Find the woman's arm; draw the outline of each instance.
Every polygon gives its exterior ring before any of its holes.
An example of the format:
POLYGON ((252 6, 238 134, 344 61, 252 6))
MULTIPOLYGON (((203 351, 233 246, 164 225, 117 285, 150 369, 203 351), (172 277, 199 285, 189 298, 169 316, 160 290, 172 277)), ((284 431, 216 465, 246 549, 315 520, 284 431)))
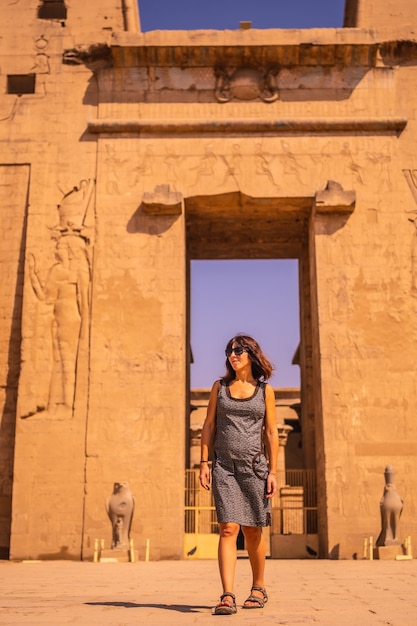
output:
POLYGON ((216 381, 213 385, 211 391, 208 405, 206 418, 203 426, 201 438, 201 448, 200 477, 200 483, 202 487, 208 490, 210 487, 210 471, 208 463, 210 453, 213 445, 216 427, 216 418, 217 398, 219 386, 219 381, 216 381))
POLYGON ((269 472, 267 482, 267 498, 271 498, 276 494, 277 488, 277 479, 276 475, 277 471, 277 462, 279 442, 278 441, 278 433, 276 421, 275 395, 272 387, 267 383, 265 391, 266 414, 265 417, 265 439, 269 464, 269 472))

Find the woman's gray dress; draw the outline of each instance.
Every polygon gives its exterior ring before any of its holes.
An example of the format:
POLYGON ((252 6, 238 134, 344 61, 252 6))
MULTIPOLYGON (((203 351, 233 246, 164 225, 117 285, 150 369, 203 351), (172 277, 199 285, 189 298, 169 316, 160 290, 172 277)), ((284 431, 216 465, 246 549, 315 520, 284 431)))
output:
POLYGON ((213 473, 213 490, 218 522, 232 522, 246 526, 271 526, 270 500, 266 498, 266 481, 268 474, 268 466, 263 450, 263 432, 265 412, 265 383, 259 381, 252 397, 245 399, 236 399, 231 397, 229 386, 220 380, 217 402, 213 473))

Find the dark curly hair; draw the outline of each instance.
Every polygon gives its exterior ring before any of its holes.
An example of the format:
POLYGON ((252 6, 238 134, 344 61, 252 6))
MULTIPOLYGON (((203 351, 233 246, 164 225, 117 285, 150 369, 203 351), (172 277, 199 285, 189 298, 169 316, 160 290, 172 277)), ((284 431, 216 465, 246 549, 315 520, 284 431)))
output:
MULTIPOLYGON (((271 376, 274 369, 273 365, 265 355, 262 350, 257 341, 248 335, 238 334, 229 340, 226 347, 226 352, 231 350, 233 344, 246 348, 252 368, 252 375, 257 380, 268 380, 271 376)), ((231 365, 228 358, 226 360, 226 373, 223 379, 226 383, 228 383, 235 379, 236 375, 234 370, 231 365)))

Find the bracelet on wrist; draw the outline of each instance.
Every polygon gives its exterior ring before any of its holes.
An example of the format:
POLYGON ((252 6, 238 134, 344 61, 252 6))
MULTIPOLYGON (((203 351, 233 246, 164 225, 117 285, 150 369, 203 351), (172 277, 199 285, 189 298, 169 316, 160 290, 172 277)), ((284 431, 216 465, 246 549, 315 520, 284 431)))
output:
POLYGON ((200 464, 203 463, 209 463, 209 461, 207 460, 200 460, 200 464))

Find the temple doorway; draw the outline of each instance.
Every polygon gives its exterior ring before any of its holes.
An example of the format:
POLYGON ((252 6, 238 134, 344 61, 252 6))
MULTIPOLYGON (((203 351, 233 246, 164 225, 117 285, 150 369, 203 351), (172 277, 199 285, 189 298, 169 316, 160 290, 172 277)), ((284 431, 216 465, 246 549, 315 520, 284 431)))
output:
MULTIPOLYGON (((302 535, 294 548, 285 541, 286 556, 300 558, 300 545, 304 552, 307 534, 317 534, 317 520, 314 404, 312 400, 311 361, 312 332, 311 323, 311 274, 309 248, 308 226, 314 198, 252 198, 236 192, 226 194, 185 199, 186 230, 188 263, 188 336, 190 348, 189 355, 189 419, 186 430, 188 456, 186 460, 188 488, 186 499, 186 556, 190 553, 196 558, 203 553, 207 559, 207 544, 214 548, 213 535, 199 551, 199 537, 192 536, 193 530, 202 531, 192 520, 207 518, 205 532, 216 533, 211 502, 200 503, 195 460, 192 450, 199 454, 199 429, 195 418, 199 410, 201 422, 211 383, 224 372, 216 371, 207 381, 197 377, 197 386, 190 372, 194 362, 192 335, 192 275, 199 262, 218 262, 219 277, 203 288, 209 290, 208 298, 219 298, 218 305, 225 320, 233 316, 233 311, 226 309, 219 287, 228 263, 259 264, 257 271, 262 272, 262 264, 287 263, 292 270, 298 297, 298 308, 292 322, 300 331, 293 346, 292 363, 298 366, 297 386, 280 386, 279 379, 271 382, 276 390, 277 417, 280 422, 280 445, 288 445, 288 460, 283 460, 282 449, 280 470, 284 501, 275 502, 275 519, 270 538, 271 552, 277 552, 276 545, 281 545, 280 535, 302 535)), ((249 276, 247 290, 242 283, 234 290, 236 308, 242 307, 246 297, 250 299, 253 276, 249 276)), ((222 345, 236 332, 246 332, 255 336, 267 353, 268 347, 256 331, 256 327, 238 329, 233 326, 222 345)), ((257 294, 252 294, 259 306, 259 320, 258 325, 262 325, 262 302, 257 294)), ((269 332, 286 333, 286 328, 280 328, 278 322, 269 332)), ((310 538, 308 543, 313 543, 313 553, 318 542, 310 538)))

